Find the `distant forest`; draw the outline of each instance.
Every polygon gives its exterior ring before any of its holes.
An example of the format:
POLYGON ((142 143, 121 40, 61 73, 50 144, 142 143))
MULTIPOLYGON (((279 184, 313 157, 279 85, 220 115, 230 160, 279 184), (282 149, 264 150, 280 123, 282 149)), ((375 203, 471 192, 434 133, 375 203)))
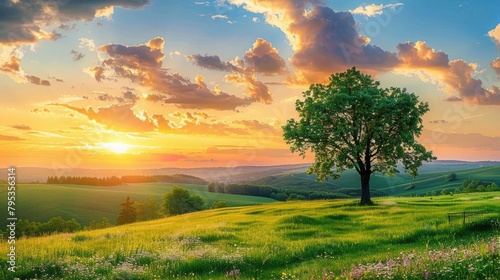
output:
POLYGON ((46 184, 70 184, 79 185, 102 186, 115 186, 130 183, 146 183, 155 182, 172 183, 195 184, 204 185, 208 183, 206 181, 198 177, 182 174, 175 174, 171 175, 154 175, 150 176, 138 175, 132 175, 117 177, 118 176, 104 177, 89 177, 67 176, 48 176, 46 184))

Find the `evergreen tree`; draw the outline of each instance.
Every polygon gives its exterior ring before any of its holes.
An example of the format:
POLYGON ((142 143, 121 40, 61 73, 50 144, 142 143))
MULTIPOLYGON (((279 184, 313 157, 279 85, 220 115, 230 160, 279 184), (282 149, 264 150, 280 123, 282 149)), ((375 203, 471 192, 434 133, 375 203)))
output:
POLYGON ((118 215, 117 219, 116 224, 119 225, 127 224, 135 222, 137 219, 137 211, 135 207, 133 206, 135 202, 130 199, 130 195, 129 197, 128 195, 126 201, 121 203, 121 209, 118 215))

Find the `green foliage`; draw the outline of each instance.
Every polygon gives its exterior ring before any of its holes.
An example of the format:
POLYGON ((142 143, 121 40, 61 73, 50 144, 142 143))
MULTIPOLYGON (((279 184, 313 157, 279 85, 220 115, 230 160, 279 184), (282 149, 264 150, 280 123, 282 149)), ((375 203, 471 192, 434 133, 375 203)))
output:
POLYGON ((144 201, 139 201, 135 202, 133 206, 136 210, 137 216, 137 221, 145 221, 159 218, 160 217, 159 212, 159 203, 157 199, 155 198, 151 198, 151 199, 144 201))
POLYGON ((495 183, 488 183, 480 180, 468 179, 464 179, 462 183, 462 189, 461 191, 465 193, 480 192, 500 191, 500 187, 495 183))
POLYGON ((120 225, 132 223, 137 221, 137 211, 134 205, 135 202, 130 199, 130 195, 129 197, 128 195, 126 201, 122 202, 121 205, 121 209, 118 215, 116 222, 117 225, 120 225))
POLYGON ((457 179, 457 175, 456 173, 453 173, 449 174, 445 176, 445 180, 448 182, 452 181, 456 181, 457 179))
POLYGON ((283 137, 290 146, 292 152, 297 152, 304 157, 309 150, 314 152, 315 160, 308 173, 318 175, 317 180, 326 181, 327 177, 338 178, 343 171, 356 168, 362 179, 362 204, 370 204, 369 183, 371 173, 378 171, 384 174, 393 174, 398 172, 396 164, 401 160, 408 174, 415 176, 423 161, 430 161, 436 158, 415 140, 423 129, 421 116, 429 110, 428 104, 420 102, 415 94, 407 92, 406 89, 394 88, 385 89, 379 88, 379 82, 372 80, 370 76, 361 73, 353 67, 345 72, 332 75, 328 85, 314 84, 303 93, 304 99, 295 101, 300 120, 290 119, 283 128, 283 137))
POLYGON ((216 209, 229 207, 228 203, 225 201, 214 201, 211 207, 211 209, 216 209))
POLYGON ((26 237, 38 236, 47 234, 75 232, 80 230, 81 226, 74 218, 67 220, 65 220, 59 216, 52 218, 45 223, 35 222, 31 222, 27 219, 20 219, 16 224, 16 236, 21 237, 21 236, 26 237))
POLYGON ((85 230, 91 230, 107 228, 111 226, 111 224, 108 218, 107 217, 103 217, 100 219, 96 220, 92 220, 89 224, 89 226, 87 226, 86 225, 85 230))
POLYGON ((162 198, 163 200, 162 209, 165 214, 173 216, 202 210, 204 208, 205 202, 201 196, 196 194, 190 195, 189 191, 185 189, 178 186, 174 186, 172 191, 164 194, 162 198))

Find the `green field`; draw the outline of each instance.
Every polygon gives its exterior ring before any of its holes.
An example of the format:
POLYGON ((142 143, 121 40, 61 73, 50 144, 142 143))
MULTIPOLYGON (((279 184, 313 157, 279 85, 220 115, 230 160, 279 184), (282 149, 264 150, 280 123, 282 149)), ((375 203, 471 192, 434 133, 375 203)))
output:
MULTIPOLYGON (((174 185, 178 185, 189 190, 191 194, 198 194, 204 198, 209 206, 215 200, 224 200, 231 206, 252 205, 273 202, 273 199, 257 197, 227 194, 209 193, 206 185, 199 185, 164 183, 142 183, 140 184, 130 184, 110 187, 96 186, 68 185, 40 184, 18 184, 16 191, 16 210, 18 219, 28 219, 32 221, 45 222, 55 216, 60 216, 66 220, 74 218, 83 225, 87 225, 91 221, 107 216, 113 224, 120 209, 120 203, 126 200, 127 194, 135 201, 157 198, 159 202, 163 194, 170 191, 174 185)), ((0 201, 7 201, 7 188, 3 186, 0 195, 0 201)), ((0 217, 3 229, 6 219, 6 211, 0 211, 0 217)))
MULTIPOLYGON (((357 199, 301 202, 278 202, 261 205, 210 210, 106 229, 17 240, 16 246, 19 268, 14 276, 6 271, 7 246, 0 246, 0 266, 5 280, 15 276, 24 279, 219 279, 352 279, 364 271, 390 276, 392 269, 398 269, 398 275, 407 275, 405 279, 423 279, 427 272, 434 279, 498 279, 500 257, 496 248, 500 245, 500 233, 497 225, 492 227, 491 220, 500 218, 500 192, 477 194, 464 194, 451 196, 402 198, 392 197, 374 199, 376 206, 357 206, 357 199), (484 216, 478 224, 468 220, 464 228, 459 220, 448 224, 447 212, 490 210, 495 213, 484 216)), ((121 199, 126 191, 112 193, 121 199)), ((367 277, 362 279, 382 279, 367 277)))
MULTIPOLYGON (((435 191, 438 193, 444 189, 452 191, 456 188, 460 188, 464 179, 472 179, 481 180, 500 185, 500 165, 470 168, 472 165, 433 164, 434 165, 425 165, 420 169, 419 176, 413 178, 409 175, 403 172, 399 173, 392 177, 379 174, 372 175, 370 183, 371 190, 376 190, 382 192, 388 196, 407 196, 422 195, 435 191), (457 180, 452 182, 447 182, 444 177, 452 173, 457 173, 457 180), (414 184, 416 188, 409 190, 404 189, 411 184, 414 184)), ((267 185, 279 188, 284 188, 335 191, 344 188, 360 188, 360 177, 353 169, 342 174, 339 179, 334 180, 330 179, 326 183, 315 182, 315 176, 310 176, 305 173, 293 173, 274 176, 270 176, 253 181, 252 183, 258 185, 267 185)))

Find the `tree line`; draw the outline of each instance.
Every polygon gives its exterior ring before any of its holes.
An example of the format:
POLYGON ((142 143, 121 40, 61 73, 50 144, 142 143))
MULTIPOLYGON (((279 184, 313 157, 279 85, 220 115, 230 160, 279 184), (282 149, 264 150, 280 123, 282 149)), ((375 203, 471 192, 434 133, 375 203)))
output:
POLYGON ((90 177, 68 176, 48 176, 46 183, 49 184, 71 184, 80 185, 103 186, 115 186, 127 183, 148 183, 153 182, 174 183, 197 184, 205 185, 207 182, 200 178, 193 176, 182 174, 174 174, 172 175, 153 175, 149 176, 141 175, 130 175, 118 177, 117 176, 103 177, 90 177))
POLYGON ((208 185, 208 192, 256 196, 271 198, 279 201, 298 200, 317 200, 326 199, 349 198, 360 194, 360 191, 356 189, 341 189, 334 192, 313 190, 301 189, 285 189, 268 186, 255 185, 249 184, 226 184, 218 182, 210 182, 208 185))

